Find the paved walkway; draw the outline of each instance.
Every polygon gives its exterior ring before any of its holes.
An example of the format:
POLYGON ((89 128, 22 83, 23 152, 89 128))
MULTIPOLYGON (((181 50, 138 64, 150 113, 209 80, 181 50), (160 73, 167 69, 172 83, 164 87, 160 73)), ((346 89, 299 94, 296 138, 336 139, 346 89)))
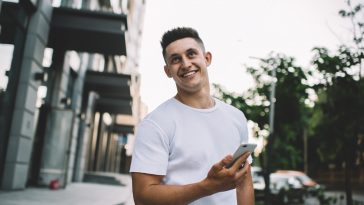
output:
MULTIPOLYGON (((329 191, 325 192, 325 194, 326 197, 331 197, 335 199, 335 202, 331 202, 332 204, 333 205, 346 205, 346 195, 344 191, 329 191)), ((352 197, 353 199, 354 205, 364 205, 364 191, 353 191, 352 197)))
MULTIPOLYGON (((130 175, 106 173, 99 173, 104 176, 110 175, 115 176, 118 181, 119 180, 123 186, 117 185, 111 185, 87 182, 79 183, 72 183, 67 185, 66 189, 52 190, 45 188, 35 188, 31 187, 21 191, 0 191, 0 205, 50 205, 48 204, 57 205, 131 205, 135 205, 132 196, 132 192, 131 179, 130 175)), ((337 199, 336 203, 331 204, 334 205, 345 205, 345 194, 341 191, 328 191, 325 196, 330 196, 337 199)), ((364 205, 364 192, 354 192, 353 193, 353 199, 356 205, 364 205)), ((318 199, 309 199, 311 200, 306 200, 305 205, 319 205, 318 199)))
POLYGON ((132 198, 131 179, 129 175, 121 175, 124 186, 109 185, 90 183, 72 183, 67 185, 66 189, 52 190, 45 188, 33 188, 31 187, 21 191, 0 192, 0 205, 50 205, 48 204, 56 205, 96 205, 135 205, 132 198))

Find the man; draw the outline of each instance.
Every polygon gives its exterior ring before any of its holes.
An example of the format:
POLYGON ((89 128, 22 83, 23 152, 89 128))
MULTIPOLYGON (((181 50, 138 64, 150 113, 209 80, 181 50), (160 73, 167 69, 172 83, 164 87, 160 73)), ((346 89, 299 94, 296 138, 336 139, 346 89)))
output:
POLYGON ((242 142, 248 143, 246 119, 243 113, 231 106, 211 97, 210 92, 210 87, 207 69, 211 62, 212 56, 210 52, 206 52, 204 45, 195 29, 182 27, 173 29, 164 34, 161 41, 165 63, 164 70, 166 75, 174 80, 177 88, 177 94, 162 104, 152 112, 141 122, 136 130, 137 134, 130 172, 132 176, 135 205, 168 205, 190 204, 197 205, 233 205, 254 204, 254 194, 249 163, 245 163, 250 153, 246 153, 237 160, 231 168, 224 167, 233 159, 231 155, 242 142))

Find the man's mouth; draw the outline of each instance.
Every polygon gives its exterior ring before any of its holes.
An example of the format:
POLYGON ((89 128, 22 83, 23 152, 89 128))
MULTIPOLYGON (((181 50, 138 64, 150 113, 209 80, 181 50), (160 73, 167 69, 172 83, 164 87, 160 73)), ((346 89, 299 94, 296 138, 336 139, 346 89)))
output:
POLYGON ((193 70, 189 71, 185 73, 182 74, 181 77, 185 78, 190 76, 198 72, 196 71, 198 70, 193 70))

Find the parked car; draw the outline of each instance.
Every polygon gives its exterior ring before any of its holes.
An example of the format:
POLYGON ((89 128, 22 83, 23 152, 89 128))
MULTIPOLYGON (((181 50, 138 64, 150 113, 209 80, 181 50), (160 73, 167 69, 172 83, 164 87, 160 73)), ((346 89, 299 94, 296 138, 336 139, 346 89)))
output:
MULTIPOLYGON (((279 170, 270 174, 270 187, 271 197, 273 201, 277 204, 282 204, 301 203, 308 194, 317 194, 322 187, 304 173, 299 171, 287 170, 279 170)), ((255 196, 257 200, 264 198, 265 180, 264 182, 263 170, 259 167, 252 167, 252 172, 253 184, 255 192, 255 196)))
POLYGON ((254 166, 250 168, 251 169, 253 185, 255 192, 255 198, 259 200, 264 198, 264 194, 265 184, 264 178, 262 170, 262 168, 254 166))
POLYGON ((297 202, 299 203, 303 202, 306 192, 304 187, 302 184, 296 177, 279 173, 272 173, 270 176, 270 190, 272 195, 272 199, 277 203, 282 204, 289 204, 297 202))
POLYGON ((274 173, 293 177, 298 180, 306 191, 307 194, 316 195, 323 187, 304 173, 304 172, 292 170, 279 170, 274 173))

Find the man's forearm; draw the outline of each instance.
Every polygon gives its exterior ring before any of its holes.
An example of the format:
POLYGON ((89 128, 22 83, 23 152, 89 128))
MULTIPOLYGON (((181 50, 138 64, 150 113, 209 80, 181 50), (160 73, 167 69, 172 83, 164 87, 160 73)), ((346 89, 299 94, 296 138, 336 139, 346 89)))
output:
POLYGON ((243 181, 236 187, 237 199, 237 204, 240 205, 254 205, 255 203, 254 189, 253 185, 253 181, 252 179, 250 165, 245 168, 248 168, 247 174, 245 177, 244 181, 243 181))
POLYGON ((198 199, 212 194, 206 187, 204 181, 196 183, 185 185, 170 185, 160 184, 150 185, 147 187, 136 196, 134 196, 135 204, 138 205, 172 205, 170 204, 177 205, 183 205, 188 204, 198 199))
POLYGON ((255 204, 254 189, 251 187, 246 187, 246 189, 237 189, 237 199, 238 205, 253 205, 255 204))

